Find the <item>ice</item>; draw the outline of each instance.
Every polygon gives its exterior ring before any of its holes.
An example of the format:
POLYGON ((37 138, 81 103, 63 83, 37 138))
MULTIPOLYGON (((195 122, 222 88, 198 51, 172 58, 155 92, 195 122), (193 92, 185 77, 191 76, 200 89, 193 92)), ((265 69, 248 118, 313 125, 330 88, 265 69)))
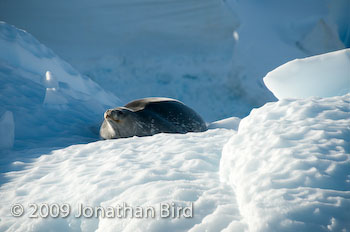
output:
POLYGON ((45 81, 44 81, 47 88, 51 88, 58 89, 59 87, 57 79, 50 71, 46 71, 45 76, 45 81))
POLYGON ((165 1, 161 0, 152 1, 148 0, 134 1, 127 0, 78 1, 73 4, 62 2, 49 3, 43 0, 28 4, 13 0, 5 0, 0 3, 0 13, 5 21, 27 30, 84 74, 88 76, 105 89, 112 92, 120 98, 122 105, 139 98, 159 96, 175 98, 184 102, 199 113, 206 121, 213 121, 234 115, 238 117, 246 116, 252 107, 264 104, 268 100, 272 100, 273 96, 265 89, 265 93, 269 96, 257 102, 246 96, 253 92, 239 87, 234 80, 229 80, 228 76, 230 72, 232 63, 232 55, 238 34, 234 33, 240 24, 234 9, 229 7, 226 1, 214 0, 165 1), (84 4, 84 11, 80 9, 84 4))
POLYGON ((288 61, 349 46, 348 0, 330 1, 326 0, 288 1, 278 4, 273 0, 262 1, 209 0, 197 1, 123 0, 81 1, 38 1, 0 0, 0 19, 28 31, 23 31, 3 22, 0 25, 0 231, 243 231, 349 231, 350 185, 350 103, 349 84, 346 77, 349 70, 349 49, 292 62, 277 68, 288 61), (106 109, 122 105, 134 99, 152 96, 160 96, 176 98, 193 108, 208 122, 209 130, 202 133, 174 134, 158 134, 153 136, 99 141, 98 129, 106 109), (115 206, 124 202, 131 206, 153 206, 158 209, 160 203, 174 203, 179 206, 193 205, 193 218, 134 218, 74 217, 79 203, 94 207, 115 206), (71 215, 65 218, 29 218, 29 203, 68 204, 72 206, 71 215), (276 99, 264 85, 262 78, 273 69, 273 75, 278 74, 273 82, 285 78, 277 87, 277 92, 310 93, 306 96, 318 95, 324 98, 285 99, 256 108, 276 99), (14 203, 22 203, 26 213, 21 217, 11 216, 10 209, 14 203), (317 82, 306 91, 301 88, 312 81, 317 82), (338 92, 339 86, 347 90, 338 92), (327 82, 331 74, 333 81, 327 82))
POLYGON ((330 3, 329 10, 329 15, 330 21, 335 23, 336 24, 336 28, 340 39, 347 48, 349 48, 350 46, 350 16, 349 12, 350 6, 350 2, 346 0, 339 0, 335 1, 331 1, 330 3))
POLYGON ((46 85, 48 81, 46 73, 49 72, 54 74, 56 79, 57 84, 64 86, 66 94, 74 98, 81 100, 95 96, 98 102, 102 104, 109 105, 116 104, 118 101, 116 97, 110 94, 105 93, 98 85, 89 79, 85 78, 78 73, 72 66, 56 56, 54 52, 47 48, 28 33, 13 26, 9 25, 4 22, 0 22, 0 50, 1 48, 0 58, 5 64, 15 68, 19 68, 23 72, 31 74, 22 76, 27 78, 38 84, 46 85))
POLYGON ((266 85, 274 94, 278 99, 289 98, 306 98, 312 96, 324 97, 339 96, 350 92, 350 48, 328 53, 303 59, 298 59, 288 62, 281 66, 270 72, 263 78, 266 85))
POLYGON ((5 149, 12 148, 12 147, 14 143, 15 130, 15 126, 13 117, 13 113, 10 111, 6 111, 1 115, 0 120, 0 147, 1 149, 5 149))
POLYGON ((206 121, 214 121, 233 116, 242 118, 249 114, 252 108, 261 106, 267 102, 277 100, 264 85, 262 79, 266 73, 291 60, 321 53, 343 46, 348 47, 349 24, 347 7, 349 2, 345 0, 332 1, 322 0, 311 0, 306 3, 302 0, 288 1, 283 4, 277 4, 272 0, 268 0, 263 4, 256 0, 250 1, 221 0, 183 1, 118 0, 86 1, 79 0, 71 4, 59 1, 53 3, 43 0, 27 3, 17 0, 2 0, 0 4, 1 19, 27 30, 62 57, 73 65, 82 73, 87 75, 105 89, 112 92, 121 99, 121 104, 143 97, 160 96, 176 98, 184 102, 202 115, 206 121))
POLYGON ((208 129, 224 128, 227 129, 238 130, 238 127, 241 119, 236 117, 231 117, 229 118, 228 118, 213 122, 208 125, 208 129))
POLYGON ((89 141, 98 139, 98 133, 90 128, 98 127, 103 116, 105 109, 119 104, 117 97, 105 91, 97 84, 80 74, 71 66, 57 56, 28 33, 5 23, 0 22, 0 106, 0 112, 12 111, 15 128, 14 149, 20 149, 50 146, 60 146, 70 144, 74 141, 89 141), (63 139, 68 135, 70 139, 63 139), (78 135, 79 139, 73 137, 78 135))
POLYGON ((48 70, 45 74, 45 79, 46 91, 44 101, 43 103, 46 108, 53 108, 61 110, 66 110, 68 101, 61 92, 59 88, 58 82, 55 76, 49 71, 48 70))
POLYGON ((91 0, 77 1, 71 4, 60 2, 49 3, 44 0, 39 0, 34 3, 26 3, 16 0, 3 0, 0 9, 1 19, 20 28, 26 29, 46 45, 54 50, 61 56, 75 65, 80 61, 92 60, 104 56, 119 55, 137 57, 141 56, 150 57, 166 55, 173 52, 184 54, 193 53, 204 54, 221 53, 227 50, 231 52, 233 44, 232 34, 239 24, 237 17, 231 13, 223 1, 213 0, 203 0, 199 2, 195 0, 182 1, 172 0, 165 1, 161 0, 120 0, 116 1, 106 0, 97 1, 91 0), (85 5, 83 13, 80 5, 85 5), (21 8, 17 7, 21 3, 21 8))
POLYGON ((238 133, 234 134, 224 147, 220 165, 220 174, 223 182, 230 184, 236 194, 239 209, 242 216, 242 220, 248 224, 249 231, 347 231, 350 227, 349 219, 350 195, 350 101, 350 94, 342 96, 329 98, 311 98, 299 100, 281 100, 275 103, 269 103, 258 109, 253 110, 250 115, 240 122, 238 133))
POLYGON ((68 101, 66 98, 64 98, 56 88, 46 88, 45 98, 43 103, 45 107, 49 108, 53 108, 61 110, 67 109, 66 108, 68 101))
MULTIPOLYGON (((232 62, 232 68, 229 74, 229 83, 232 87, 233 91, 237 91, 241 102, 244 98, 252 107, 258 107, 269 101, 274 101, 274 97, 269 95, 269 91, 265 88, 262 78, 270 71, 291 60, 308 56, 315 55, 350 46, 344 39, 348 34, 349 22, 348 17, 349 1, 345 0, 333 1, 310 1, 306 2, 301 0, 291 1, 286 1, 282 4, 276 4, 276 1, 264 1, 264 5, 259 1, 242 1, 228 0, 231 6, 236 12, 241 23, 236 32, 239 38, 234 48, 232 62), (300 46, 301 42, 305 46, 305 50, 300 46)), ((232 115, 242 117, 236 114, 232 115)))
POLYGON ((340 39, 337 32, 333 29, 335 28, 330 26, 322 19, 320 19, 313 29, 307 34, 305 36, 302 40, 297 43, 303 50, 310 54, 321 54, 327 52, 335 51, 346 48, 343 43, 340 39))

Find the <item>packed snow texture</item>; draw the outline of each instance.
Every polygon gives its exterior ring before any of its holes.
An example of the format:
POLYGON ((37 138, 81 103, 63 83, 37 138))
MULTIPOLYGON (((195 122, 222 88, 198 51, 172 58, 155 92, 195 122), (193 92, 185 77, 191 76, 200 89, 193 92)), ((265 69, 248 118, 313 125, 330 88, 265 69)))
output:
POLYGON ((9 181, 0 188, 0 231, 103 231, 218 231, 227 228, 242 228, 246 226, 240 222, 241 218, 233 190, 227 185, 219 181, 219 166, 222 146, 236 131, 223 129, 215 129, 203 133, 173 134, 160 134, 149 137, 138 137, 123 139, 100 141, 83 145, 75 145, 43 155, 29 164, 21 163, 15 164, 26 167, 22 171, 6 173, 6 177, 9 181), (122 205, 123 201, 130 206, 154 206, 157 211, 159 203, 174 203, 185 206, 193 202, 193 218, 159 218, 159 212, 157 217, 145 219, 131 218, 75 218, 78 203, 82 203, 86 206, 111 206, 122 205), (68 218, 57 218, 37 219, 29 218, 29 209, 21 218, 16 218, 10 215, 9 209, 14 202, 22 203, 27 209, 28 203, 71 203, 73 211, 68 218))
POLYGON ((234 190, 243 222, 247 223, 249 231, 350 231, 350 225, 350 103, 350 94, 338 97, 326 98, 313 98, 298 100, 281 100, 275 103, 269 103, 258 109, 254 109, 249 116, 241 120, 238 131, 224 147, 220 167, 220 172, 222 181, 231 185, 234 190))
MULTIPOLYGON (((54 146, 66 145, 67 142, 60 143, 57 137, 70 137, 72 142, 77 140, 71 138, 78 135, 90 138, 98 138, 98 133, 90 130, 97 125, 101 119, 106 107, 115 106, 119 100, 112 94, 105 91, 98 85, 89 79, 81 75, 67 63, 59 58, 51 51, 26 32, 18 29, 3 22, 0 22, 0 110, 1 116, 4 112, 11 111, 14 119, 7 114, 5 124, 9 126, 9 132, 14 131, 15 137, 14 148, 35 147, 39 145, 44 146, 48 138, 54 139, 54 146)), ((13 144, 10 139, 13 135, 9 133, 7 145, 13 144)), ((1 137, 2 142, 6 139, 1 137)), ((4 126, 1 130, 5 130, 4 126)), ((84 139, 80 141, 88 141, 84 139)))
POLYGON ((0 187, 0 231, 17 231, 108 231, 241 231, 334 231, 349 230, 350 184, 349 166, 350 162, 350 94, 341 97, 294 100, 284 100, 253 110, 251 114, 240 122, 238 131, 223 129, 212 129, 202 133, 174 134, 159 134, 153 136, 101 141, 54 150, 29 162, 16 162, 11 165, 22 167, 19 171, 6 173, 7 182, 0 187), (122 205, 123 201, 130 206, 156 206, 160 203, 169 203, 174 202, 178 205, 186 206, 193 202, 194 211, 193 218, 122 218, 75 218, 79 202, 87 206, 111 206, 122 205), (30 219, 28 204, 33 203, 68 203, 72 205, 72 214, 66 218, 30 219), (27 209, 25 215, 19 218, 11 217, 9 209, 13 203, 21 203, 27 209))
POLYGON ((322 97, 341 96, 347 93, 350 93, 350 48, 341 50, 307 58, 290 61, 270 72, 263 79, 266 85, 278 99, 289 98, 306 98, 312 96, 322 97))

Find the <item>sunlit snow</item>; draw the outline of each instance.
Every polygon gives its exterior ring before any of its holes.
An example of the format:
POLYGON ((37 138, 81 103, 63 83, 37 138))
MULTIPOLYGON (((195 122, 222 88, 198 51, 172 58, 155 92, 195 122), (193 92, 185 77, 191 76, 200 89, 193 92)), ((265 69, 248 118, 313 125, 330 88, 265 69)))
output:
POLYGON ((75 231, 259 231, 350 231, 350 86, 349 53, 350 39, 349 1, 309 0, 284 1, 282 5, 273 0, 261 1, 210 0, 198 1, 121 0, 83 1, 36 1, 0 0, 0 7, 0 31, 0 231, 75 231), (176 98, 197 111, 207 123, 209 130, 201 133, 175 134, 159 134, 152 136, 110 140, 100 140, 99 130, 105 110, 123 105, 131 100, 151 96, 176 98), (120 217, 106 213, 77 216, 81 205, 93 209, 114 209, 125 204, 130 207, 155 207, 155 217, 120 217), (191 209, 189 213, 161 217, 161 206, 165 203, 176 212, 181 207, 191 209), (39 207, 33 214, 33 204, 39 207))

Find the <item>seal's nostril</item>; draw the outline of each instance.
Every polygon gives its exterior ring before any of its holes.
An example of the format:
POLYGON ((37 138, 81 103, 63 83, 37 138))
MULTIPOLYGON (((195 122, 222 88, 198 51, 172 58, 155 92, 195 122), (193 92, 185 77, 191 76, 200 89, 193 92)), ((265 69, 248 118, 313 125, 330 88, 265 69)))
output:
POLYGON ((108 118, 111 117, 112 110, 110 109, 108 109, 104 114, 104 118, 108 118))

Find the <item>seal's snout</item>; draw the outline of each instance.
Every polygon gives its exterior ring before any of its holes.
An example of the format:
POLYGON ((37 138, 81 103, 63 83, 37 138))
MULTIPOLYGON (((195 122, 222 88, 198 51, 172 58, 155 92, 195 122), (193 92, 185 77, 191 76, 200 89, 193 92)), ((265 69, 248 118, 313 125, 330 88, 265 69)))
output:
POLYGON ((109 109, 104 113, 104 118, 106 119, 111 117, 111 113, 112 111, 113 110, 109 109))
POLYGON ((113 120, 117 122, 121 121, 120 120, 124 115, 124 114, 121 110, 115 109, 111 109, 107 110, 104 114, 104 118, 106 119, 109 119, 113 120))

